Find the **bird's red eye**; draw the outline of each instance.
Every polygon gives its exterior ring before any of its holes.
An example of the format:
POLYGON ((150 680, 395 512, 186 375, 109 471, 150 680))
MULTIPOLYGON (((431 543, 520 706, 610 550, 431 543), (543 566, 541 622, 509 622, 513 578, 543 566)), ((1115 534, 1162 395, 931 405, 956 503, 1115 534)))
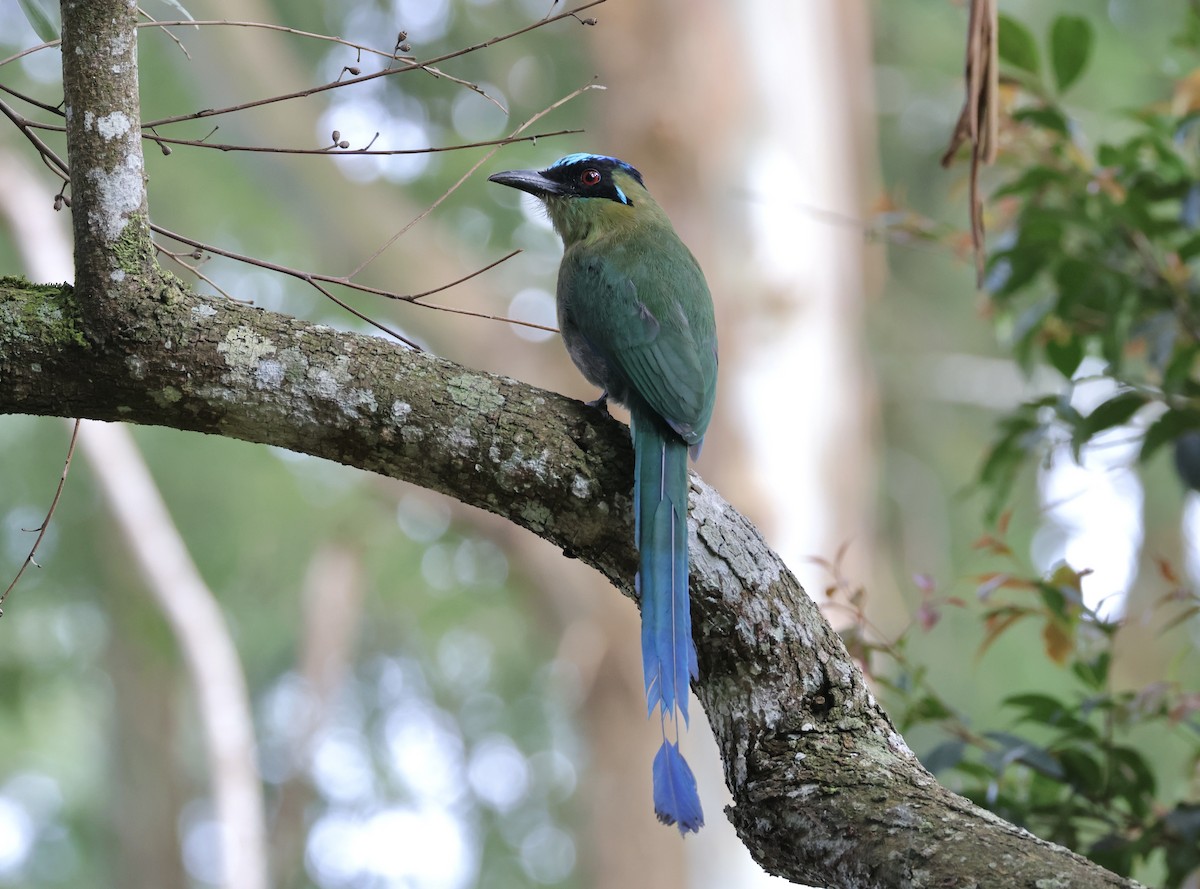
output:
POLYGON ((588 169, 581 172, 580 180, 583 185, 590 187, 599 184, 602 178, 600 173, 594 169, 588 169))

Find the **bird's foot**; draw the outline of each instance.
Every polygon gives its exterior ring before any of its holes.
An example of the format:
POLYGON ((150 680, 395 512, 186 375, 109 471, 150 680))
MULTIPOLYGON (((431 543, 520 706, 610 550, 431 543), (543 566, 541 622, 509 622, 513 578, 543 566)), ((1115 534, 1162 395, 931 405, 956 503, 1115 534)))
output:
POLYGON ((603 391, 597 399, 584 403, 589 407, 597 409, 605 413, 608 413, 608 407, 607 403, 609 394, 607 391, 603 391))

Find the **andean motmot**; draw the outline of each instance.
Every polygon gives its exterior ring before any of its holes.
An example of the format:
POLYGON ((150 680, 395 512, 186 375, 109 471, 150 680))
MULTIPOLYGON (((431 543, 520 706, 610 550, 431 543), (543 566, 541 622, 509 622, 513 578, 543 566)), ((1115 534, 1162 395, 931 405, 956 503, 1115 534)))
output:
POLYGON ((642 175, 630 165, 612 157, 572 153, 540 171, 522 170, 495 173, 489 179, 539 197, 565 247, 557 282, 557 321, 570 358, 588 380, 603 389, 597 407, 609 397, 629 408, 635 461, 633 496, 639 567, 636 584, 641 599, 643 668, 649 715, 658 707, 663 739, 653 765, 653 797, 657 818, 686 834, 704 825, 694 775, 680 752, 677 710, 687 722, 689 678, 699 675, 691 628, 687 550, 688 456, 697 457, 714 407, 718 359, 713 303, 700 266, 645 187, 642 175), (674 728, 674 741, 668 736, 668 719, 674 728))

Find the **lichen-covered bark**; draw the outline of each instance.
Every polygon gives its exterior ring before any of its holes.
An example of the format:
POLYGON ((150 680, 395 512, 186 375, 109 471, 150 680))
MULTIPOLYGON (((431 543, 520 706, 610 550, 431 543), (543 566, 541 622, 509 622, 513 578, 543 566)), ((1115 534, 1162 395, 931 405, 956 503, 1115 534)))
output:
MULTIPOLYGON (((626 427, 587 406, 508 378, 488 375, 369 336, 345 333, 230 301, 197 297, 165 282, 158 291, 144 287, 138 325, 109 331, 103 340, 80 335, 87 295, 0 278, 0 412, 85 417, 169 426, 281 446, 422 485, 513 520, 595 567, 629 596, 635 569, 630 508, 632 459, 626 427)), ((768 870, 794 880, 830 887, 1098 887, 1131 885, 1066 850, 1042 842, 943 789, 920 765, 875 702, 840 640, 754 527, 699 478, 692 476, 692 594, 701 679, 694 686, 716 733, 735 804, 727 813, 753 854, 768 870)))
MULTIPOLYGON (((136 38, 136 0, 62 0, 62 40, 64 108, 71 173, 71 199, 77 285, 87 289, 99 300, 104 300, 112 288, 154 267, 153 254, 149 234, 141 137, 136 38)), ((103 302, 93 308, 103 313, 103 302)))

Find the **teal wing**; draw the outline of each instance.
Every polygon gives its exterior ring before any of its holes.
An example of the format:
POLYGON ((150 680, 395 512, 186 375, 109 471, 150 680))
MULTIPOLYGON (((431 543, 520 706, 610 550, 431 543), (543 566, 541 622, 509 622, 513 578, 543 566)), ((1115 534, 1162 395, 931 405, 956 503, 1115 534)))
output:
POLYGON ((559 279, 560 294, 570 304, 571 321, 593 349, 621 374, 629 388, 691 445, 700 443, 712 414, 717 370, 717 347, 711 297, 701 271, 689 251, 672 233, 649 251, 640 240, 629 239, 626 243, 576 244, 565 253, 559 279))

